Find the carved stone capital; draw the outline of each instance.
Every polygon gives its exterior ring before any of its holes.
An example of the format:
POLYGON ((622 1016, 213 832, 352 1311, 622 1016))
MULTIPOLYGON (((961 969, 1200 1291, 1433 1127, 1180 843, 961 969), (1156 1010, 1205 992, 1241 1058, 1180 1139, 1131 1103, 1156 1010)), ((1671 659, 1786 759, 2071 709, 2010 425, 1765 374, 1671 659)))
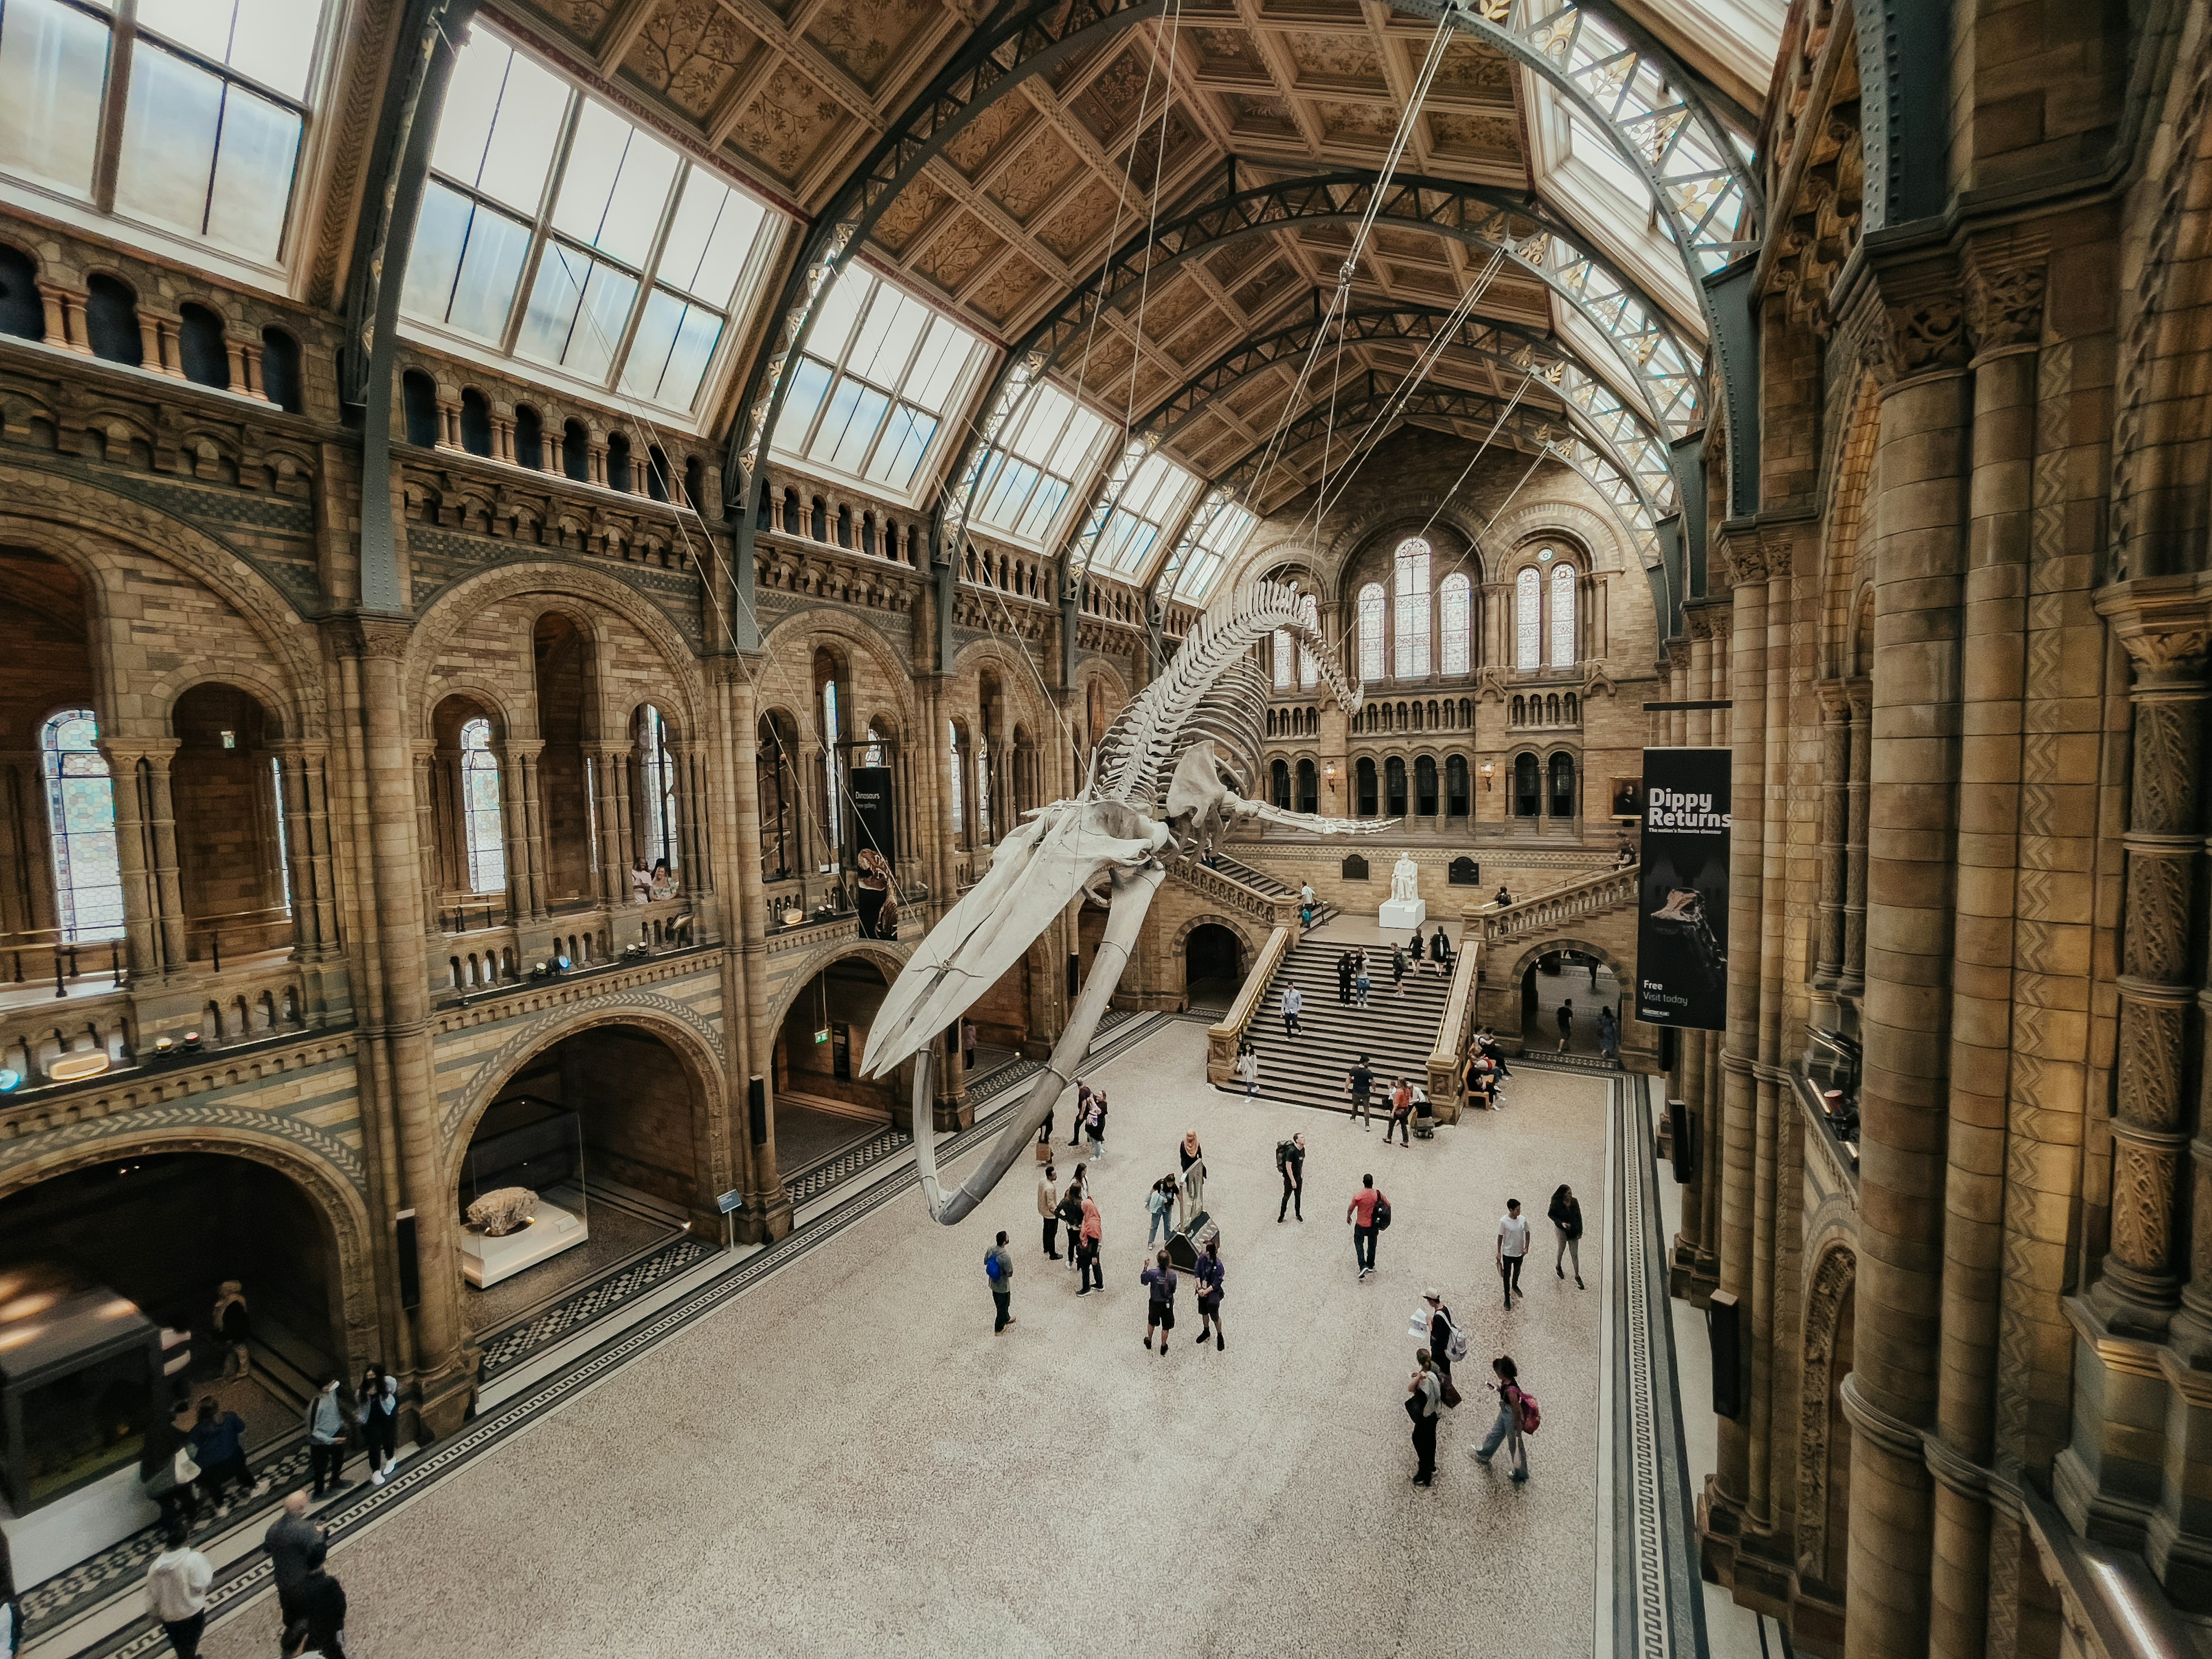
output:
POLYGON ((2153 577, 2115 585, 2097 595, 2096 610, 2108 618, 2135 667, 2138 696, 2147 690, 2184 685, 2203 678, 2208 653, 2212 652, 2212 606, 2194 577, 2153 577))
POLYGON ((404 658, 411 639, 413 623, 407 619, 355 614, 331 619, 328 624, 338 645, 349 654, 366 659, 380 659, 397 661, 404 658))
POLYGON ((1791 574, 1796 538, 1786 531, 1762 531, 1759 538, 1761 556, 1769 580, 1785 579, 1791 574))
POLYGON ((1837 680, 1826 680, 1816 683, 1816 694, 1823 721, 1827 724, 1840 725, 1848 720, 1850 713, 1847 689, 1843 682, 1837 680))
POLYGON ((1759 538, 1746 537, 1727 538, 1720 546, 1732 586, 1764 582, 1769 574, 1764 544, 1759 538))
POLYGON ((2036 343, 2041 335, 2046 275, 2045 250, 2008 247, 1995 254, 1979 250, 1970 258, 1966 283, 1966 318, 1973 349, 1978 353, 2036 343))

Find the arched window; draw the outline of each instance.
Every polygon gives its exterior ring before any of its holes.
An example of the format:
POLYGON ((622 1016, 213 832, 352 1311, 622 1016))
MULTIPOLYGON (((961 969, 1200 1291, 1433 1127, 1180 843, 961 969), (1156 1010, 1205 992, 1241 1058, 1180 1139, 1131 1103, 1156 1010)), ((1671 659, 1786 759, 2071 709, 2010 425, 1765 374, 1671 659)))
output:
POLYGON ((679 845, 676 769, 667 751, 665 723, 656 707, 648 703, 641 709, 638 736, 642 772, 645 855, 649 867, 656 861, 665 859, 672 874, 679 867, 679 845))
POLYGON ((1455 572, 1445 578, 1439 589, 1439 630, 1441 637, 1441 672, 1447 677, 1464 675, 1471 672, 1472 649, 1471 579, 1464 573, 1455 572))
POLYGON ((1356 763, 1357 816, 1370 817, 1380 815, 1376 769, 1373 758, 1363 756, 1356 763))
POLYGON ((979 726, 974 752, 975 813, 978 831, 988 842, 993 837, 992 793, 990 770, 992 757, 987 737, 979 726))
POLYGON ((957 836, 964 830, 964 805, 961 771, 961 757, 957 726, 948 720, 948 745, 951 780, 950 801, 951 830, 957 836))
POLYGON ((96 717, 92 710, 81 708, 61 711, 44 723, 40 743, 52 839, 58 918, 64 943, 121 937, 124 911, 115 822, 114 790, 106 760, 98 749, 96 717))
POLYGON ((1537 758, 1533 753, 1524 752, 1516 757, 1513 769, 1514 786, 1514 805, 1516 816, 1533 818, 1540 815, 1541 774, 1537 758))
POLYGON ((825 815, 830 854, 834 862, 842 845, 840 753, 841 728, 837 684, 834 678, 824 679, 822 690, 824 780, 826 800, 825 815))
MULTIPOLYGON (((1320 676, 1320 666, 1316 656, 1302 643, 1298 651, 1298 667, 1299 683, 1302 688, 1311 689, 1317 684, 1320 676)), ((1310 592, 1303 597, 1300 605, 1301 618, 1310 629, 1318 632, 1318 611, 1316 597, 1310 592)))
POLYGON ((1359 592, 1358 615, 1359 669, 1361 681, 1368 685, 1376 683, 1385 675, 1384 631, 1385 594, 1380 584, 1369 584, 1359 592))
POLYGON ((1270 769, 1271 798, 1277 808, 1291 811, 1291 775, 1287 762, 1279 758, 1272 762, 1270 769))
POLYGON ((1541 581, 1534 567, 1523 568, 1516 578, 1515 600, 1516 653, 1515 665, 1517 671, 1534 672, 1541 665, 1541 581))
POLYGON ((880 768, 884 765, 883 738, 874 725, 871 724, 866 732, 864 749, 860 765, 871 769, 880 768))
POLYGON ((1401 679, 1425 678, 1431 670, 1431 549, 1424 538, 1409 538, 1397 547, 1394 562, 1395 599, 1395 676, 1401 679))
POLYGON ((1319 787, 1317 772, 1314 762, 1310 759, 1302 759, 1297 763, 1297 781, 1298 800, 1298 811, 1315 815, 1319 810, 1319 787))
POLYGON ((1292 636, 1289 629, 1276 629, 1273 635, 1272 661, 1273 687, 1278 690, 1287 690, 1292 686, 1293 676, 1292 636))
POLYGON ((1552 757, 1550 767, 1550 812, 1554 818, 1572 817, 1576 809, 1575 764, 1571 755, 1559 751, 1552 757))
POLYGON ((1407 769, 1402 757, 1392 756, 1385 760, 1384 773, 1387 816, 1401 818, 1407 815, 1407 769))
POLYGON ((1553 568, 1551 580, 1550 660, 1553 667, 1571 666, 1577 660, 1577 578, 1573 568, 1562 562, 1553 568))
POLYGON ((481 893, 501 891, 507 886, 503 843, 499 762, 492 749, 490 724, 480 715, 465 723, 459 732, 465 832, 471 891, 481 893))

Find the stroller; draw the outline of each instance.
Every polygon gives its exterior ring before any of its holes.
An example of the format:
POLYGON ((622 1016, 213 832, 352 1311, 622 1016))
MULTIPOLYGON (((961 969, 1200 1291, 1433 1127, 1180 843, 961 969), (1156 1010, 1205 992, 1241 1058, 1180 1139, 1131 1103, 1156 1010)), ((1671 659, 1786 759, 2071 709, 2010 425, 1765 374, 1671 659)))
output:
POLYGON ((1436 1128, 1431 1103, 1425 1088, 1416 1084, 1413 1088, 1412 1132, 1414 1137, 1424 1139, 1433 1139, 1436 1128))

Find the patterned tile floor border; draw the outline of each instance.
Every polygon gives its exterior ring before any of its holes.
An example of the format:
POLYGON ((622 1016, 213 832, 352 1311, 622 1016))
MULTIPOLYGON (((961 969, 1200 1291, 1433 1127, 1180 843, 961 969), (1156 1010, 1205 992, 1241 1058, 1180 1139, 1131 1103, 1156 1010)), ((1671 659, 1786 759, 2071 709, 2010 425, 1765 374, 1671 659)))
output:
MULTIPOLYGON (((644 1322, 618 1334, 545 1381, 409 1459, 383 1487, 356 1484, 314 1515, 335 1545, 636 1357, 911 1189, 902 1172, 862 1186, 836 1208, 696 1289, 644 1322)), ((157 1529, 149 1527, 24 1594, 25 1632, 32 1643, 111 1598, 135 1593, 158 1544, 157 1529)), ((487 1375, 493 1346, 529 1331, 540 1333, 526 1348, 501 1349, 501 1370, 510 1370, 530 1354, 574 1334, 684 1267, 665 1265, 648 1281, 638 1276, 688 1247, 710 1255, 709 1247, 687 1237, 487 1340, 487 1375), (589 1302, 597 1311, 570 1316, 571 1306, 589 1302)), ((1000 1118, 1018 1097, 1020 1085, 1043 1069, 1042 1062, 1024 1060, 1000 1068, 983 1081, 974 1126, 938 1143, 938 1156, 948 1164, 994 1137, 1000 1118)), ((223 1512, 216 1534, 253 1525, 274 1513, 278 1497, 306 1482, 307 1446, 298 1439, 264 1459, 256 1473, 266 1477, 265 1490, 223 1512)), ((109 1636, 80 1649, 40 1648, 36 1659, 155 1659, 168 1650, 161 1627, 143 1615, 109 1636)), ((218 1573, 207 1605, 210 1623, 240 1607, 268 1584, 267 1557, 256 1547, 218 1573)), ((1086 1057, 1085 1066, 1103 1065, 1164 1024, 1164 1017, 1112 1011, 1086 1057)), ((194 1540, 204 1548, 211 1533, 194 1540)))

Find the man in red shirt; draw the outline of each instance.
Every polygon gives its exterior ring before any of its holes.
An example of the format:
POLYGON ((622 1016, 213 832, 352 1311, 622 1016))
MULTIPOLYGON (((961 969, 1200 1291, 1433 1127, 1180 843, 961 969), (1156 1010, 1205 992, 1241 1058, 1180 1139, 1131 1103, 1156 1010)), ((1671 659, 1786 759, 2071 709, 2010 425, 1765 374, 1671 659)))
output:
POLYGON ((1376 1212, 1378 1204, 1388 1204, 1387 1197, 1376 1188, 1372 1173, 1363 1175, 1363 1187, 1347 1206, 1347 1222, 1353 1226, 1355 1256, 1359 1264, 1358 1279, 1364 1279, 1374 1269, 1376 1232, 1376 1212))

